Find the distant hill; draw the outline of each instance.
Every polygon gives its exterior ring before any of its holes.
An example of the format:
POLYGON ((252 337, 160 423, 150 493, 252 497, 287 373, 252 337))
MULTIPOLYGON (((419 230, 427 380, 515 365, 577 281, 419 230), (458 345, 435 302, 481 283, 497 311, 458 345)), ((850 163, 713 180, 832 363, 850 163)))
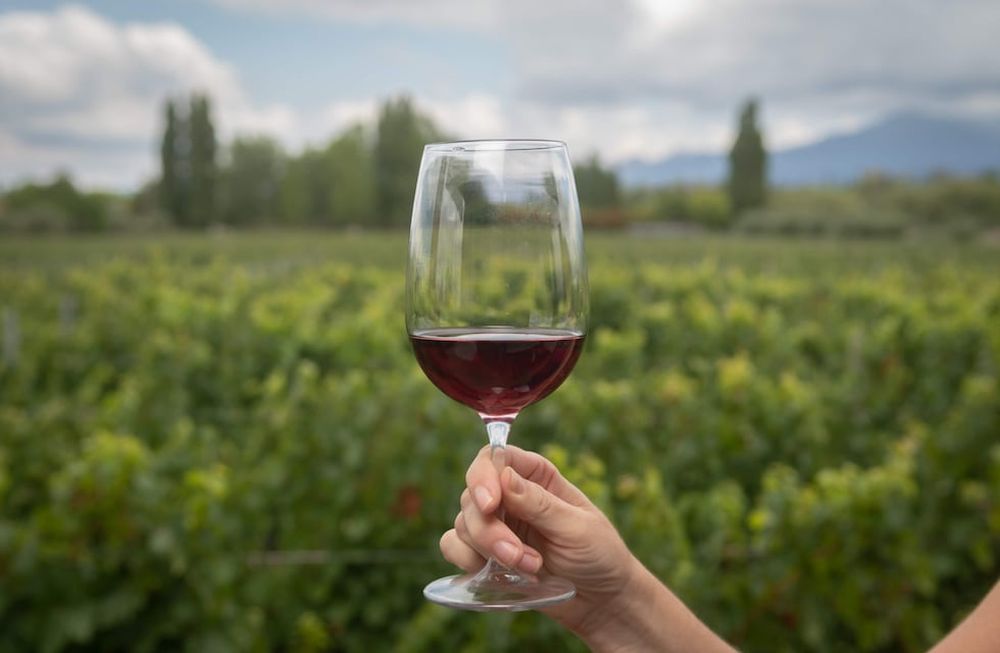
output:
MULTIPOLYGON (((771 152, 770 175, 772 182, 779 185, 840 184, 856 181, 868 172, 877 171, 900 177, 919 178, 943 171, 959 175, 977 174, 991 169, 1000 170, 1000 126, 959 119, 906 113, 897 114, 851 133, 832 136, 811 144, 771 152)), ((724 180, 727 168, 726 153, 693 153, 675 155, 657 162, 629 161, 616 168, 625 187, 649 186, 671 183, 718 183, 724 180)))

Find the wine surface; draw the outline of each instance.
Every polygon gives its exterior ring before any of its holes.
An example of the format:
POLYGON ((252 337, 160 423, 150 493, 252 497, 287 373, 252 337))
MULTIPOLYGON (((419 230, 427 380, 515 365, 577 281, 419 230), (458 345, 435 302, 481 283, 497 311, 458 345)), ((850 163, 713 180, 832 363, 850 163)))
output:
POLYGON ((584 335, 574 331, 550 329, 448 328, 418 331, 409 336, 419 365, 431 381, 446 395, 486 416, 513 416, 526 406, 540 400, 556 389, 573 369, 583 347, 584 335))

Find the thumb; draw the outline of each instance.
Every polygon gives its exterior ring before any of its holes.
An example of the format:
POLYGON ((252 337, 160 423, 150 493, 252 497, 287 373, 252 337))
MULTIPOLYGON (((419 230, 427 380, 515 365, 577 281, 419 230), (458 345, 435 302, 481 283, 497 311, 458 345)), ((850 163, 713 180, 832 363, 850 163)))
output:
POLYGON ((528 524, 544 536, 553 540, 562 540, 577 541, 584 528, 583 511, 546 490, 541 486, 520 476, 512 467, 506 467, 501 474, 501 482, 503 489, 503 504, 508 514, 528 524))

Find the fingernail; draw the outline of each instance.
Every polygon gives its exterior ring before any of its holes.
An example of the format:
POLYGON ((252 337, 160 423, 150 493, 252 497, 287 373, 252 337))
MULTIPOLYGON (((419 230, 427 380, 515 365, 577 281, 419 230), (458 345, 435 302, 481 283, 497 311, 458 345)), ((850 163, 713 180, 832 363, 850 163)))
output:
POLYGON ((523 570, 533 574, 538 572, 542 565, 542 560, 540 556, 534 552, 526 550, 519 565, 523 570))
POLYGON ((511 470, 509 471, 510 479, 508 484, 509 490, 515 494, 521 494, 524 490, 524 483, 522 479, 513 468, 509 468, 511 470))
POLYGON ((491 503, 493 499, 492 494, 484 486, 477 486, 473 492, 478 506, 480 510, 485 511, 491 503))
POLYGON ((511 565, 515 562, 519 554, 518 547, 511 543, 506 541, 502 541, 495 545, 494 552, 498 560, 504 564, 511 565))

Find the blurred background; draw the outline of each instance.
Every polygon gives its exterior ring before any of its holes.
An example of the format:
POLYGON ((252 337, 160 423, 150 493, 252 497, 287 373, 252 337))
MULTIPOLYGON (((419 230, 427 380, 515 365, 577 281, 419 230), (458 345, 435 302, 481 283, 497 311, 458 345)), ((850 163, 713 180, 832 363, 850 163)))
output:
POLYGON ((60 2, 0 0, 0 651, 551 651, 583 648, 538 614, 477 615, 425 604, 421 586, 447 571, 436 540, 453 523, 465 468, 483 442, 478 418, 431 387, 409 353, 401 310, 408 221, 423 143, 461 138, 545 138, 566 140, 572 156, 588 241, 593 322, 581 363, 563 388, 519 418, 511 442, 546 453, 610 515, 635 553, 717 631, 746 651, 922 651, 959 621, 1000 575, 1000 58, 997 2, 653 0, 587 2, 226 0, 60 2))

